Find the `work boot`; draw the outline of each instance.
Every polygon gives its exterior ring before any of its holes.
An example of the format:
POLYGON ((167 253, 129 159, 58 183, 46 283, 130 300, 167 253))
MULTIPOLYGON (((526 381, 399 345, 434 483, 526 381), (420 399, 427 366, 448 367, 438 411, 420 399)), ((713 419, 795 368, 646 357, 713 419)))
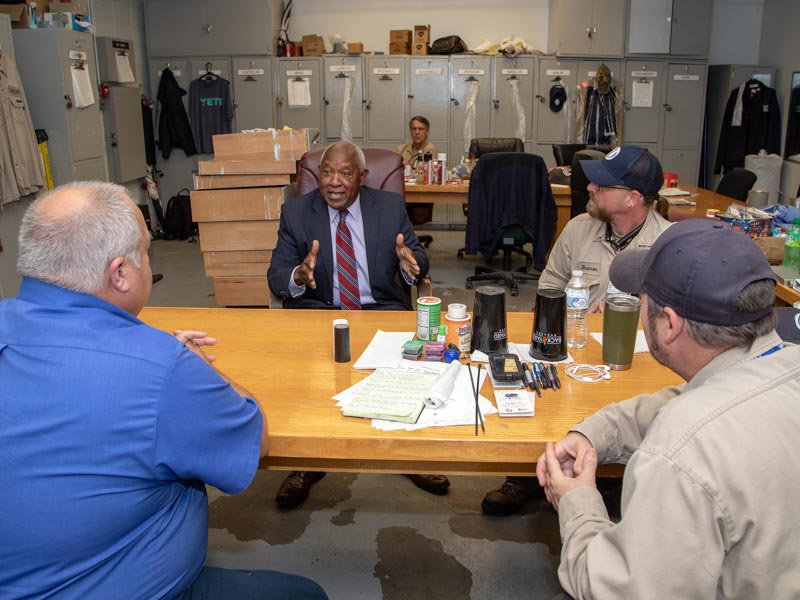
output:
POLYGON ((500 488, 488 492, 481 503, 482 512, 487 515, 498 516, 507 516, 517 513, 528 502, 538 497, 544 497, 544 491, 535 477, 523 483, 506 480, 500 488))
POLYGON ((279 507, 283 509, 289 509, 297 507, 307 499, 311 486, 324 477, 325 472, 315 472, 295 471, 290 474, 282 483, 276 496, 276 501, 279 507))

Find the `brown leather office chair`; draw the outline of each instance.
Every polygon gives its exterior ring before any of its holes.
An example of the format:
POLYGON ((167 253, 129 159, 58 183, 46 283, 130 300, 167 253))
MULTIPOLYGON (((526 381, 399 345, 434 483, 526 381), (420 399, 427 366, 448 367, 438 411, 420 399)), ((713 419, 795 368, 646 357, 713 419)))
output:
MULTIPOLYGON (((397 193, 404 197, 405 188, 402 157, 398 154, 390 150, 379 148, 362 148, 365 157, 366 167, 370 171, 365 185, 378 189, 397 193)), ((324 148, 308 152, 301 157, 297 173, 297 194, 301 195, 319 187, 319 164, 324 148)), ((419 225, 432 221, 433 203, 416 203, 405 206, 410 220, 413 225, 419 225)), ((432 236, 421 235, 417 237, 422 245, 427 248, 432 241, 432 236)))

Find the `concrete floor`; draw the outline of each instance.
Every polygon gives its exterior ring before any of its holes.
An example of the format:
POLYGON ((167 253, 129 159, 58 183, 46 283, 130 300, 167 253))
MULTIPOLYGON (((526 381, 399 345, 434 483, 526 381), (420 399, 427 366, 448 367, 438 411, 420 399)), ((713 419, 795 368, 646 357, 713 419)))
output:
MULTIPOLYGON (((232 497, 210 489, 210 508, 208 564, 235 568, 267 568, 301 574, 319 582, 333 600, 403 599, 478 600, 548 599, 560 593, 556 574, 560 545, 557 515, 544 500, 534 501, 520 514, 510 517, 485 517, 479 507, 485 493, 503 483, 503 477, 451 477, 452 487, 446 496, 434 496, 417 489, 407 478, 397 475, 331 473, 314 486, 308 502, 293 511, 279 511, 273 499, 286 472, 260 471, 247 491, 232 497)), ((164 273, 164 279, 154 285, 150 306, 215 306, 211 281, 204 276, 199 245, 180 241, 153 241, 150 254, 154 272, 164 273)), ((483 260, 479 255, 457 260, 455 251, 464 245, 464 231, 431 231, 434 241, 429 250, 434 295, 441 297, 444 304, 463 301, 471 310, 475 291, 464 289, 464 281, 483 260)), ((518 297, 506 296, 508 311, 529 311, 534 304, 535 283, 521 285, 518 297)))

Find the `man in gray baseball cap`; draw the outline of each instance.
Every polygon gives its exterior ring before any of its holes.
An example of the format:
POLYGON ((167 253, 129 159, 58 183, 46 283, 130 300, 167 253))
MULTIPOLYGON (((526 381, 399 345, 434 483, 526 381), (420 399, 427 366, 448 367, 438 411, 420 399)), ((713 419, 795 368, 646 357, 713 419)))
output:
POLYGON ((572 597, 661 598, 787 598, 800 596, 800 517, 796 508, 800 490, 800 404, 800 346, 784 344, 776 333, 773 309, 775 278, 763 254, 749 238, 719 222, 694 218, 670 226, 650 248, 619 253, 610 266, 610 281, 621 290, 642 295, 641 322, 653 357, 686 380, 684 384, 610 405, 573 428, 560 442, 548 444, 537 465, 537 475, 550 501, 558 511, 563 542, 559 580, 572 597), (597 463, 627 463, 623 484, 621 521, 611 522, 594 482, 597 463))

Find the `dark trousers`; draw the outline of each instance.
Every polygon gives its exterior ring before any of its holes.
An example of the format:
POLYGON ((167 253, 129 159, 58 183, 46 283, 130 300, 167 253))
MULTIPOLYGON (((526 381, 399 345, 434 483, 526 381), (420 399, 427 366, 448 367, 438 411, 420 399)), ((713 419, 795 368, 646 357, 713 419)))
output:
POLYGON ((179 600, 215 600, 219 599, 246 600, 328 600, 327 595, 319 585, 305 577, 267 570, 237 570, 208 567, 204 567, 192 584, 179 596, 179 600))

